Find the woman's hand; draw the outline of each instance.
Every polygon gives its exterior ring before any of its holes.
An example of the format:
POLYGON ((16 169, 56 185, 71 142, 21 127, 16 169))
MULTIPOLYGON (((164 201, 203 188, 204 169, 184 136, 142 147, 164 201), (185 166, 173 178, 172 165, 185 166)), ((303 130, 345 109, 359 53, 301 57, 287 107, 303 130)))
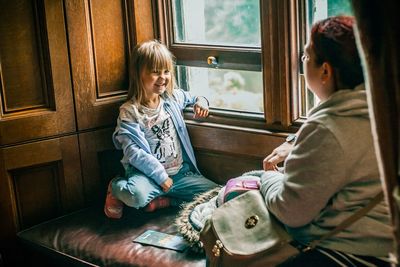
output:
POLYGON ((161 183, 161 186, 164 192, 168 192, 169 191, 173 184, 173 181, 169 176, 162 185, 161 183))
POLYGON ((194 114, 193 118, 205 118, 208 116, 209 112, 208 101, 203 97, 199 97, 193 107, 194 114))
POLYGON ((278 171, 278 166, 276 165, 283 161, 286 159, 290 152, 293 148, 293 144, 291 143, 285 142, 273 150, 271 154, 266 157, 263 161, 263 169, 266 170, 273 170, 278 171))

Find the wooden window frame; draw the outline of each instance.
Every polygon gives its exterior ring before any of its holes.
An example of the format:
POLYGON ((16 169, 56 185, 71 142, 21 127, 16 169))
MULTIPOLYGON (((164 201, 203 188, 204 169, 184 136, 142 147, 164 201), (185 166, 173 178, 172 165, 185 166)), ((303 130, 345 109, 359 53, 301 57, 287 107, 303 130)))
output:
MULTIPOLYGON (((258 115, 245 112, 230 112, 212 111, 207 122, 222 126, 227 125, 276 132, 290 132, 297 131, 304 119, 300 116, 298 99, 299 91, 302 81, 299 74, 300 62, 300 52, 306 36, 305 32, 306 12, 306 0, 260 0, 261 44, 261 49, 249 48, 239 48, 231 47, 175 43, 172 22, 172 0, 153 0, 153 15, 156 37, 166 44, 177 59, 177 65, 182 65, 200 67, 208 67, 206 60, 208 56, 216 56, 221 58, 219 69, 226 68, 240 70, 261 70, 263 77, 264 115, 258 115)), ((196 123, 190 120, 191 113, 186 116, 188 123, 196 123)))

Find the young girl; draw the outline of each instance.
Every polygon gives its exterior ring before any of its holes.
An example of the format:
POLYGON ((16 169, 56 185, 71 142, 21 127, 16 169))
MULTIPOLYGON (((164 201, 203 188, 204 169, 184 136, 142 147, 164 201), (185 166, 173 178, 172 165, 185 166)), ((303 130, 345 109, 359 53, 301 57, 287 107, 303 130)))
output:
POLYGON ((158 208, 177 205, 183 201, 190 201, 195 194, 209 190, 217 186, 217 185, 200 174, 182 114, 182 110, 189 105, 193 105, 195 118, 208 117, 208 101, 203 97, 191 97, 189 93, 179 89, 174 89, 174 58, 170 51, 162 44, 157 41, 148 41, 136 46, 133 52, 130 70, 130 84, 127 101, 120 108, 120 112, 113 138, 114 143, 117 149, 122 149, 124 155, 121 161, 126 171, 126 177, 117 177, 111 180, 108 187, 104 210, 107 217, 117 219, 121 217, 123 212, 123 204, 138 209, 144 207, 146 211, 153 211, 158 208))

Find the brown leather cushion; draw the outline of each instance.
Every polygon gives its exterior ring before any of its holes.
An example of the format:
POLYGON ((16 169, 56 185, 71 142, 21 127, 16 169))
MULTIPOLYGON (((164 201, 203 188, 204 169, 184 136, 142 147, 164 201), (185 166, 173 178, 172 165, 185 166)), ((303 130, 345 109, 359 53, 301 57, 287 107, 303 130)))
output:
POLYGON ((38 225, 17 234, 20 240, 31 248, 35 247, 50 254, 56 253, 67 258, 76 258, 88 263, 103 266, 152 266, 156 267, 165 266, 181 267, 185 266, 190 267, 205 266, 205 259, 203 255, 198 255, 188 252, 179 252, 133 243, 132 240, 148 229, 156 230, 176 235, 177 229, 174 223, 178 209, 170 208, 150 213, 129 209, 124 209, 124 216, 119 220, 112 220, 105 217, 101 207, 94 207, 64 216, 38 225))

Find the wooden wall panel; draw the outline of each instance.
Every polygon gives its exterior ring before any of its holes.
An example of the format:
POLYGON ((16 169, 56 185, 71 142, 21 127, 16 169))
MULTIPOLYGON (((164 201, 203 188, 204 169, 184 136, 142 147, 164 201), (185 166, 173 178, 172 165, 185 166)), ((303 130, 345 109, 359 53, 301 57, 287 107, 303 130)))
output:
POLYGON ((230 179, 238 176, 245 172, 253 170, 258 170, 262 169, 262 162, 263 158, 258 158, 241 156, 237 156, 229 155, 222 153, 212 153, 198 149, 195 152, 198 165, 203 175, 212 180, 220 184, 224 184, 230 179))
POLYGON ((66 12, 67 18, 74 91, 77 110, 77 122, 80 130, 115 124, 118 108, 126 98, 128 87, 128 61, 134 34, 133 22, 132 0, 110 1, 103 0, 87 1, 66 1, 66 12))
POLYGON ((81 155, 83 176, 85 197, 86 197, 87 205, 99 201, 103 203, 106 192, 108 183, 116 174, 124 174, 123 168, 120 162, 122 158, 122 151, 118 151, 115 149, 111 138, 114 128, 110 128, 101 130, 93 132, 83 133, 79 135, 81 155))
POLYGON ((43 15, 38 16, 34 13, 40 13, 44 10, 30 1, 19 1, 21 4, 14 2, 15 7, 8 10, 3 10, 1 16, 2 21, 0 28, 0 33, 1 37, 0 42, 2 69, 1 75, 2 79, 2 98, 3 114, 9 114, 15 112, 30 109, 39 108, 52 109, 52 101, 47 91, 51 90, 51 84, 47 84, 45 75, 49 62, 44 62, 43 53, 40 47, 47 45, 43 35, 40 31, 39 25, 43 25, 43 15))
POLYGON ((62 1, 43 1, 16 0, 2 2, 0 10, 0 50, 1 54, 0 77, 1 110, 0 117, 0 145, 10 144, 73 131, 75 130, 74 113, 68 66, 68 59, 65 28, 62 1))
MULTIPOLYGON (((189 123, 188 128, 192 141, 199 167, 203 174, 213 180, 220 183, 224 183, 227 179, 238 176, 244 172, 258 169, 262 169, 262 160, 276 147, 285 141, 284 137, 270 134, 265 134, 254 132, 248 132, 238 129, 228 129, 214 128, 201 125, 194 125, 189 123)), ((88 204, 99 201, 104 201, 107 185, 111 178, 118 174, 123 174, 124 172, 120 161, 122 157, 122 151, 115 149, 111 138, 114 128, 110 128, 101 130, 79 134, 82 168, 86 200, 88 204)))
POLYGON ((62 210, 60 191, 60 185, 59 181, 63 179, 60 176, 60 167, 58 162, 53 162, 47 165, 14 170, 10 171, 10 178, 12 179, 15 197, 17 216, 19 228, 23 229, 52 218, 61 214, 62 210))
POLYGON ((124 5, 121 1, 98 0, 88 2, 90 10, 89 16, 91 19, 93 42, 93 53, 95 65, 95 74, 97 86, 96 94, 99 99, 106 97, 111 96, 127 89, 128 83, 128 65, 129 45, 130 37, 126 30, 126 17, 124 5))
POLYGON ((153 39, 157 37, 154 21, 152 20, 153 16, 153 9, 156 4, 153 4, 154 0, 135 0, 133 10, 135 10, 134 15, 135 20, 134 22, 136 42, 137 43, 151 39, 153 39))
POLYGON ((231 127, 225 129, 189 123, 188 128, 189 132, 198 162, 199 167, 203 174, 216 182, 223 183, 227 181, 227 179, 238 176, 244 172, 258 169, 262 169, 262 160, 275 148, 286 140, 283 136, 268 134, 256 131, 252 132, 245 131, 239 128, 231 127))
POLYGON ((263 131, 248 131, 235 127, 220 128, 209 126, 204 126, 200 124, 188 124, 188 128, 191 138, 193 147, 198 149, 207 150, 212 152, 223 153, 247 157, 264 158, 275 148, 285 141, 285 137, 283 135, 261 132, 263 131))
POLYGON ((69 211, 76 210, 84 205, 82 180, 81 178, 78 141, 76 136, 69 136, 60 138, 9 147, 0 149, 0 197, 0 213, 5 219, 0 220, 0 238, 12 237, 15 232, 22 229, 69 211))

